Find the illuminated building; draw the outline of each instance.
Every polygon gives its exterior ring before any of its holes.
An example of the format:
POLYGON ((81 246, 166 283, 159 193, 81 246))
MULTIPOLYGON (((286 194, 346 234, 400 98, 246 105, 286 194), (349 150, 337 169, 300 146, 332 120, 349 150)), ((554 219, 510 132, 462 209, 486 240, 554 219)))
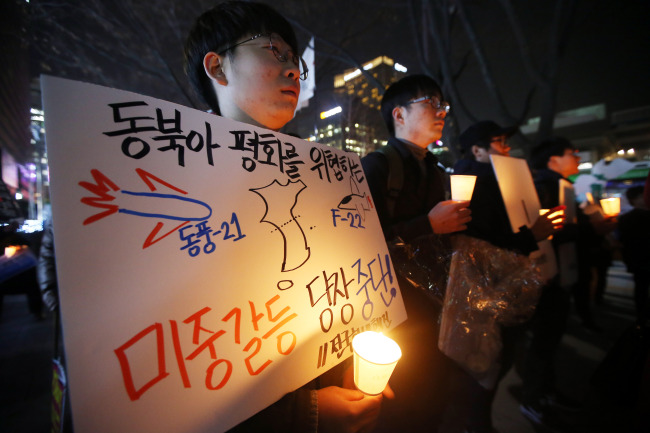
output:
POLYGON ((344 71, 334 77, 334 95, 326 102, 322 97, 319 103, 318 114, 312 113, 314 117, 318 117, 308 134, 300 133, 304 138, 334 147, 355 152, 362 156, 376 149, 387 141, 388 135, 379 111, 383 91, 391 84, 406 75, 407 69, 390 58, 385 56, 381 56, 363 64, 363 73, 360 69, 352 68, 344 71))

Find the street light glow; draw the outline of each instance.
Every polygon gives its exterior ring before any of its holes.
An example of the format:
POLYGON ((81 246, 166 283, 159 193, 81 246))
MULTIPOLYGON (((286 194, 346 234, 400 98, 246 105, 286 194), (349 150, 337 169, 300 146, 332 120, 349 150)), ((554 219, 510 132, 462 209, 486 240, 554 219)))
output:
POLYGON ((330 117, 341 112, 342 112, 342 108, 339 106, 338 106, 334 108, 320 113, 320 118, 323 119, 330 117))
POLYGON ((407 68, 404 66, 398 63, 395 63, 394 66, 394 68, 396 71, 405 73, 407 72, 407 68))
POLYGON ((361 74, 361 70, 360 69, 356 69, 356 70, 344 76, 344 81, 349 81, 349 80, 358 76, 361 74))

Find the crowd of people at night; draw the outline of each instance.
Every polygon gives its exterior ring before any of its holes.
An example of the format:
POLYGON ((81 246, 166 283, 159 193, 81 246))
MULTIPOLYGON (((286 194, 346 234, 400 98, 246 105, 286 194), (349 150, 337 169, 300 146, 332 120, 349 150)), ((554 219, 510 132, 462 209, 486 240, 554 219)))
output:
MULTIPOLYGON (((559 183, 578 173, 578 149, 565 137, 550 137, 534 145, 527 158, 541 207, 550 211, 514 232, 490 159, 495 156, 510 157, 510 139, 519 129, 484 119, 465 128, 457 139, 463 156, 446 171, 428 147, 440 139, 450 107, 439 84, 427 75, 407 75, 384 90, 380 112, 390 136, 386 146, 361 158, 362 166, 395 268, 408 319, 389 334, 401 346, 403 355, 382 395, 368 396, 351 386, 349 362, 295 390, 231 430, 235 432, 399 432, 490 433, 495 431, 492 420, 493 402, 501 381, 518 361, 523 386, 518 410, 542 431, 571 431, 571 416, 580 410, 580 403, 558 392, 556 358, 571 313, 575 313, 588 333, 603 332, 592 311, 603 300, 607 269, 613 257, 612 239, 616 241, 628 270, 634 277, 634 302, 638 327, 647 326, 650 277, 650 213, 648 185, 627 190, 627 199, 634 209, 618 218, 588 211, 578 203, 570 210, 560 196, 559 183), (442 274, 444 282, 472 262, 466 261, 455 267, 450 264, 459 248, 481 248, 496 257, 524 258, 534 267, 530 255, 549 239, 560 270, 568 262, 576 264, 568 284, 559 273, 549 279, 536 281, 534 303, 521 307, 526 313, 497 320, 493 337, 500 345, 493 361, 480 371, 449 357, 439 343, 445 294, 425 290, 399 272, 405 248, 417 249, 423 242, 435 250, 438 259, 427 271, 442 274), (471 201, 450 200, 449 173, 477 176, 471 201), (396 165, 400 174, 397 182, 394 175, 396 165)), ((291 24, 274 9, 261 3, 228 0, 201 14, 190 31, 185 47, 186 71, 191 85, 215 115, 278 131, 294 117, 301 81, 310 72, 298 52, 297 39, 291 24)), ((51 263, 53 247, 50 227, 43 245, 41 280, 45 305, 52 310, 58 309, 51 263)), ((638 407, 636 429, 649 428, 647 408, 638 407)))

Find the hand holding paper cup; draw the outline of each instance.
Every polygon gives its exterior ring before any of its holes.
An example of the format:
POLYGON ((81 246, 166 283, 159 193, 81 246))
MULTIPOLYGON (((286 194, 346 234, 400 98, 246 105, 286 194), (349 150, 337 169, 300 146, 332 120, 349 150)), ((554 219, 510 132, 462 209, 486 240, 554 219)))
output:
MULTIPOLYGON (((561 224, 563 223, 565 218, 565 214, 564 209, 555 209, 553 213, 549 214, 547 218, 553 222, 555 224, 561 224)), ((549 213, 550 209, 540 209, 539 212, 540 216, 545 215, 549 213)))
POLYGON ((457 201, 467 201, 471 200, 472 195, 476 180, 476 176, 472 175, 450 175, 451 189, 451 196, 452 200, 457 201))
POLYGON ((379 333, 372 331, 367 331, 356 335, 353 339, 352 344, 354 355, 354 381, 357 388, 364 393, 370 395, 378 395, 382 393, 398 361, 401 357, 401 350, 395 341, 379 333))
POLYGON ((561 205, 550 209, 539 209, 539 216, 530 228, 534 238, 538 242, 548 239, 552 239, 552 234, 561 228, 565 221, 565 206, 561 205))

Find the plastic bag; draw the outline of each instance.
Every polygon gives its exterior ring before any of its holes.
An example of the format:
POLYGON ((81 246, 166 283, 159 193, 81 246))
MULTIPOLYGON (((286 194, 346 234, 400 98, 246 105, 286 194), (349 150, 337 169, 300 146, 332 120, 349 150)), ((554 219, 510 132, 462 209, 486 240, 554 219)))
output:
POLYGON ((442 304, 447 284, 452 251, 450 238, 436 235, 424 235, 407 244, 399 237, 392 241, 388 245, 395 272, 405 279, 415 287, 427 293, 437 304, 442 304))
POLYGON ((499 360, 502 347, 500 326, 509 326, 526 322, 532 315, 538 302, 543 283, 539 267, 527 257, 495 246, 485 241, 463 235, 456 235, 454 239, 454 250, 451 260, 448 283, 444 298, 439 343, 440 350, 457 363, 486 387, 490 388, 496 380, 499 368, 499 360))

